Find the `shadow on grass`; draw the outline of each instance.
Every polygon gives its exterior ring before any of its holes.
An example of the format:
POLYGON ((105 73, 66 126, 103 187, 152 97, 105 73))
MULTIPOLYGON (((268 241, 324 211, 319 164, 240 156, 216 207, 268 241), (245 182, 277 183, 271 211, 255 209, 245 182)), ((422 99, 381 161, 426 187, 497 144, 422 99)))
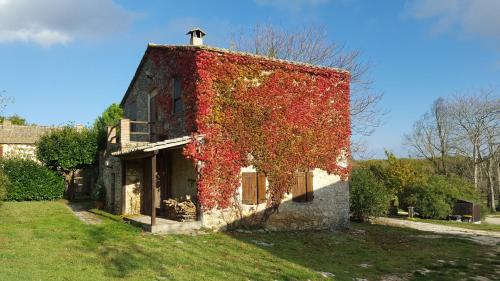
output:
POLYGON ((105 217, 102 225, 85 227, 87 237, 79 250, 96 253, 105 271, 105 275, 111 278, 128 278, 142 280, 199 280, 203 279, 214 280, 275 280, 326 280, 317 272, 330 272, 335 274, 335 280, 352 280, 352 278, 367 278, 374 281, 383 276, 404 276, 413 275, 416 280, 428 280, 434 278, 441 280, 454 280, 460 276, 476 276, 495 277, 495 267, 487 267, 495 257, 489 258, 484 255, 488 248, 452 236, 440 235, 434 239, 425 238, 422 231, 375 225, 352 223, 351 228, 345 231, 303 231, 269 232, 242 230, 196 236, 176 235, 160 236, 143 233, 140 229, 126 224, 113 222, 107 219, 119 220, 116 216, 108 215, 101 211, 93 211, 105 217), (430 269, 430 273, 419 273, 418 269, 430 269))

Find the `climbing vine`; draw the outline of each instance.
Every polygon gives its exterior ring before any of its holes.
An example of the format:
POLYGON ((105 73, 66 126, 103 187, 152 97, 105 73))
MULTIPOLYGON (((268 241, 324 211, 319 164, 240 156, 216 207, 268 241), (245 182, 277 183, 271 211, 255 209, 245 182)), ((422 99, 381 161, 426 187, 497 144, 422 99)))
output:
MULTIPOLYGON (((162 51, 152 56, 152 61, 171 75, 177 73, 183 77, 183 90, 186 106, 186 124, 192 134, 203 135, 203 139, 192 142, 185 147, 184 154, 196 163, 202 163, 198 185, 198 198, 205 209, 229 207, 240 182, 240 168, 251 165, 268 176, 268 207, 278 207, 285 193, 290 191, 295 171, 306 168, 319 168, 346 178, 350 170, 347 160, 350 155, 349 144, 350 134, 349 101, 349 75, 344 72, 329 69, 286 63, 233 53, 194 48, 179 50, 174 59, 171 54, 160 55, 162 51)), ((172 106, 164 102, 165 109, 172 106)), ((169 88, 165 87, 162 92, 167 93, 169 88)))

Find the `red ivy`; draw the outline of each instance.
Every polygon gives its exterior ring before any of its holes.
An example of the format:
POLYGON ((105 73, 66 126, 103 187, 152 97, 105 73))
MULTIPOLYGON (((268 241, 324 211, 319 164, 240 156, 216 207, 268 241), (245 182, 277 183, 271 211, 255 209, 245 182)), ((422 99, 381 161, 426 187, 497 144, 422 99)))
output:
MULTIPOLYGON (((196 163, 202 163, 198 185, 198 196, 201 204, 207 209, 218 207, 225 208, 229 206, 240 183, 240 167, 251 165, 268 176, 270 184, 268 188, 268 206, 277 206, 291 186, 294 172, 299 169, 310 168, 319 168, 346 178, 350 170, 350 165, 339 165, 350 157, 349 77, 347 73, 333 70, 285 63, 236 54, 197 49, 179 50, 171 48, 168 54, 156 49, 152 54, 152 60, 166 75, 179 75, 183 77, 183 90, 186 106, 186 124, 193 133, 204 135, 203 140, 193 142, 185 147, 184 154, 196 163)), ((167 86, 163 91, 167 100, 171 101, 167 86)), ((165 112, 172 106, 164 102, 165 112)))

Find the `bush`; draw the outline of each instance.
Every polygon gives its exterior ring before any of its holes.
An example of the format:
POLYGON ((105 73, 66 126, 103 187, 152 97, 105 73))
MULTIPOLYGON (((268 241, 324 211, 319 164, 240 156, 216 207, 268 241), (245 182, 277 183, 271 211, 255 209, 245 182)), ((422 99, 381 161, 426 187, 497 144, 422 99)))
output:
POLYGON ((408 186, 405 189, 399 196, 400 207, 406 211, 410 206, 415 207, 415 210, 421 217, 426 218, 442 219, 447 218, 451 211, 451 206, 446 201, 446 197, 442 194, 438 192, 431 186, 428 184, 416 184, 408 186))
POLYGON ((358 221, 364 221, 371 217, 381 216, 387 214, 388 208, 392 195, 390 191, 384 186, 383 182, 378 179, 371 170, 361 168, 353 170, 350 182, 350 207, 352 218, 358 221))
POLYGON ((3 169, 0 165, 0 203, 5 199, 7 192, 7 188, 10 183, 7 177, 3 171, 3 169))
POLYGON ((462 199, 474 201, 478 201, 479 198, 471 183, 464 179, 456 176, 449 176, 433 175, 424 182, 422 183, 417 183, 407 186, 399 195, 400 207, 405 210, 410 206, 415 207, 415 211, 425 218, 444 219, 450 214, 454 204, 457 199, 462 199))
POLYGON ((6 188, 7 192, 6 200, 17 201, 48 200, 52 200, 62 198, 65 188, 64 180, 62 176, 31 160, 11 158, 2 160, 3 169, 10 183, 6 188))

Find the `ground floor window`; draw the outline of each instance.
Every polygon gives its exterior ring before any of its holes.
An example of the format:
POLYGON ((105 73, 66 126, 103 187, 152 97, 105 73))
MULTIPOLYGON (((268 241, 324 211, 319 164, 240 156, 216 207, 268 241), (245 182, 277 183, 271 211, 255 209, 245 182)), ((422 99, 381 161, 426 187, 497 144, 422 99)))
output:
POLYGON ((295 175, 294 186, 293 184, 292 189, 293 201, 298 202, 307 202, 312 201, 314 197, 313 192, 313 173, 310 171, 307 172, 296 172, 295 175))
POLYGON ((265 174, 261 173, 253 172, 243 172, 242 175, 242 204, 253 204, 262 203, 266 202, 266 178, 265 174))

